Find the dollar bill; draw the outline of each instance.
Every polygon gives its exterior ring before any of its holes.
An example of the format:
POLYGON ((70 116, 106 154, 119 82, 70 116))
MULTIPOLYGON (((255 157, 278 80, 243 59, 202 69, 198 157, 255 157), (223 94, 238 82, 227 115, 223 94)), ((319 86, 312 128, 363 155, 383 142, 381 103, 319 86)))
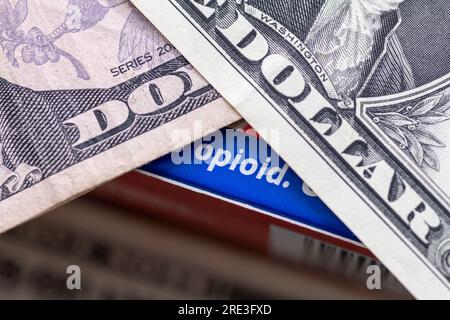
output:
POLYGON ((450 76, 449 52, 447 43, 450 10, 445 0, 427 2, 408 0, 284 0, 222 0, 208 1, 186 0, 132 0, 134 4, 161 30, 241 114, 273 147, 330 207, 385 264, 417 298, 450 298, 450 181, 448 173, 450 162, 450 76), (279 143, 265 133, 278 129, 279 143))
POLYGON ((221 97, 193 68, 189 63, 127 0, 82 0, 54 1, 0 0, 0 232, 42 213, 100 184, 173 150, 181 145, 237 120, 238 116, 221 97))

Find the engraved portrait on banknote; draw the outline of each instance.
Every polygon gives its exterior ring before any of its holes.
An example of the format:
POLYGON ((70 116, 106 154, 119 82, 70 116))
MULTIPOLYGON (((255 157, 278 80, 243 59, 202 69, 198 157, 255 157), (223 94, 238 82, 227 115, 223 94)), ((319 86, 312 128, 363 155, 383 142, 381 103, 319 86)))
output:
MULTIPOLYGON (((446 1, 380 0, 242 0, 225 1, 169 0, 165 12, 176 12, 188 22, 215 51, 218 57, 228 60, 232 69, 250 84, 302 139, 312 147, 346 184, 350 186, 385 224, 431 272, 445 288, 450 289, 450 179, 448 174, 450 165, 450 72, 448 42, 449 38, 450 10, 446 1)), ((175 33, 168 32, 164 19, 148 11, 157 5, 145 5, 141 0, 133 0, 135 4, 152 18, 171 39, 177 39, 175 33)), ((214 83, 212 74, 207 79, 214 83)), ((226 89, 221 91, 227 99, 226 89)))
MULTIPOLYGON (((447 29, 450 23, 449 12, 444 1, 434 1, 426 4, 403 0, 389 1, 271 1, 246 0, 246 3, 260 10, 262 22, 284 32, 286 37, 296 37, 303 42, 301 50, 309 50, 314 56, 311 67, 318 71, 318 77, 326 77, 332 84, 332 89, 327 92, 330 97, 339 96, 342 108, 352 107, 356 98, 387 96, 418 88, 446 76, 450 71, 450 66, 447 62, 450 57, 446 43, 449 35, 442 31, 447 29), (290 12, 289 18, 285 20, 286 12, 290 12), (283 25, 277 25, 276 21, 283 21, 283 25), (271 18, 263 13, 272 13, 271 18)), ((449 138, 445 133, 450 114, 446 112, 450 107, 450 102, 447 97, 450 91, 443 89, 437 95, 432 94, 414 105, 397 108, 374 108, 366 111, 365 115, 375 120, 376 126, 399 146, 420 168, 434 177, 441 169, 441 162, 450 157, 450 153, 445 153, 446 143, 440 139, 445 140, 449 138)))
MULTIPOLYGON (((1 0, 0 5, 0 202, 74 165, 179 118, 220 98, 219 94, 199 76, 185 58, 134 8, 125 0, 63 0, 53 1, 1 0)), ((137 150, 142 153, 150 151, 137 150)))

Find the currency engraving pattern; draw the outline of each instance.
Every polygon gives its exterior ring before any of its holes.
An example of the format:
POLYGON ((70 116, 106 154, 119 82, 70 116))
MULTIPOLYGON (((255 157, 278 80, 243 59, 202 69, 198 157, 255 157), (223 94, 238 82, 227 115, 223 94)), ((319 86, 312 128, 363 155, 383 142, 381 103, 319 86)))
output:
POLYGON ((435 1, 424 6, 418 1, 330 0, 309 0, 293 1, 259 0, 203 2, 194 0, 168 0, 217 50, 218 55, 225 56, 233 66, 273 107, 302 136, 308 136, 317 151, 326 155, 325 161, 344 179, 349 177, 357 194, 368 196, 376 214, 392 229, 448 288, 450 276, 450 218, 448 205, 437 200, 431 184, 427 184, 417 173, 416 167, 428 173, 434 170, 444 192, 447 181, 443 175, 441 162, 449 157, 439 157, 437 153, 448 144, 445 126, 449 118, 447 92, 445 88, 408 100, 408 95, 447 77, 450 71, 447 61, 450 54, 443 40, 431 39, 426 33, 448 38, 434 29, 446 30, 448 19, 441 18, 448 12, 444 1, 435 1), (381 142, 381 136, 368 128, 364 112, 415 164, 411 166, 381 142), (389 106, 383 101, 395 95, 403 96, 405 101, 389 106), (380 99, 380 108, 370 108, 370 101, 380 99), (428 55, 431 43, 436 54, 432 56, 428 55), (369 107, 360 110, 368 102, 369 107))
MULTIPOLYGON (((147 53, 153 58, 147 63, 148 71, 111 88, 44 91, 37 91, 15 84, 0 77, 0 201, 5 199, 73 165, 180 117, 219 98, 219 94, 209 85, 194 88, 190 73, 195 71, 190 65, 175 49, 165 55, 163 60, 154 51, 163 43, 167 43, 159 33, 135 8, 131 8, 129 15, 119 35, 117 59, 120 63, 147 53)), ((25 33, 21 27, 29 13, 29 2, 25 0, 0 0, 0 47, 13 68, 20 72, 21 63, 33 64, 37 67, 50 63, 58 63, 61 58, 66 58, 74 68, 78 77, 89 82, 90 77, 82 62, 57 45, 57 40, 69 33, 77 33, 94 27, 104 19, 110 10, 129 3, 125 0, 68 0, 64 21, 49 34, 45 34, 37 25, 25 33)))

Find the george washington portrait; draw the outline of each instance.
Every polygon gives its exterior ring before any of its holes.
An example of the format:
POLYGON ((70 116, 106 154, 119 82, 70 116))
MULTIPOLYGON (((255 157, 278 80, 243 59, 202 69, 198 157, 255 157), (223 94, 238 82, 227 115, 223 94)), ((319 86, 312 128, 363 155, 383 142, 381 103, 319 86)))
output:
POLYGON ((450 72, 450 52, 447 47, 450 39, 447 30, 450 20, 450 8, 446 0, 424 1, 396 0, 247 0, 245 2, 270 15, 280 22, 306 44, 326 70, 336 89, 341 96, 352 98, 386 95, 406 91, 428 83, 450 72))

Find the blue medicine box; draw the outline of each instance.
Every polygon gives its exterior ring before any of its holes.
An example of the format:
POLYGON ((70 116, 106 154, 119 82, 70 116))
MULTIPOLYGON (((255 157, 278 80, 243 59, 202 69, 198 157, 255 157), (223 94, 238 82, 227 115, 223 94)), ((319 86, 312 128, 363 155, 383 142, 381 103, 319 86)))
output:
POLYGON ((304 183, 274 151, 253 131, 244 131, 240 129, 223 129, 144 166, 141 170, 196 190, 214 195, 248 207, 255 208, 260 212, 265 212, 295 223, 299 223, 354 241, 359 241, 353 234, 304 183))

